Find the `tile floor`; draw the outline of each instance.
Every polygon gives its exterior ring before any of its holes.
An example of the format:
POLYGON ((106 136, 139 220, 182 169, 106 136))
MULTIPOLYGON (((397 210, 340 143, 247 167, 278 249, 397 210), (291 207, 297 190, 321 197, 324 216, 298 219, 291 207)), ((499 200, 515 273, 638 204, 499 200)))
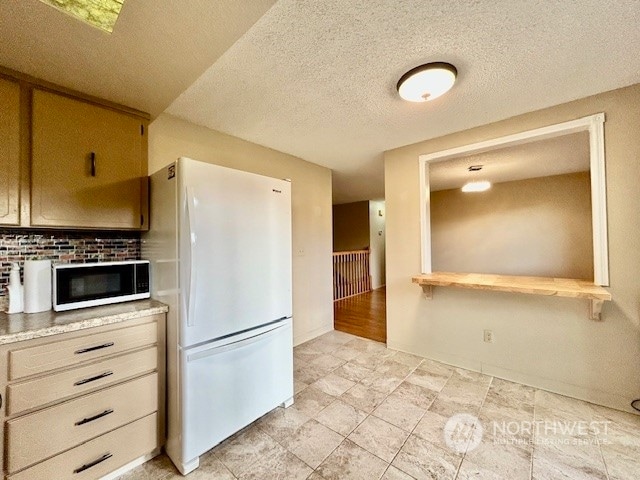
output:
MULTIPOLYGON (((628 480, 640 478, 640 416, 620 412, 388 349, 383 344, 334 331, 294 348, 296 402, 288 409, 277 408, 201 457, 201 467, 186 477, 190 480, 210 479, 355 480, 453 479, 536 480, 577 479, 628 480)), ((182 478, 163 454, 126 475, 122 479, 175 479, 182 478)))

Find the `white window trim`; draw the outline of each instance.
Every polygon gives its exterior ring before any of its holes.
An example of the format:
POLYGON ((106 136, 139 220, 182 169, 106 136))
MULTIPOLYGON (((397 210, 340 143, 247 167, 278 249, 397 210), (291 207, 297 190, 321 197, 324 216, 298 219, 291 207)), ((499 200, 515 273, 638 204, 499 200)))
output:
POLYGON ((432 273, 429 170, 427 164, 446 160, 469 154, 479 154, 498 147, 514 146, 537 140, 542 140, 585 131, 589 131, 590 151, 590 165, 593 241, 594 284, 604 286, 609 286, 608 247, 606 193, 604 134, 605 113, 599 113, 593 115, 570 121, 446 150, 419 156, 419 166, 421 186, 420 195, 421 235, 422 273, 432 273))

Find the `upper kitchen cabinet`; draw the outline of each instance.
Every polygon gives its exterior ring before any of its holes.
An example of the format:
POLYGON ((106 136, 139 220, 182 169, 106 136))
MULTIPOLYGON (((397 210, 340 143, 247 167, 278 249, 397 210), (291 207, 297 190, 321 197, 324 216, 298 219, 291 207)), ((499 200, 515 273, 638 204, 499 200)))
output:
POLYGON ((32 96, 31 169, 31 226, 102 229, 147 230, 148 224, 147 141, 146 133, 147 119, 34 87, 32 96))
POLYGON ((0 202, 0 225, 17 225, 19 221, 20 153, 20 85, 16 82, 0 78, 0 202))

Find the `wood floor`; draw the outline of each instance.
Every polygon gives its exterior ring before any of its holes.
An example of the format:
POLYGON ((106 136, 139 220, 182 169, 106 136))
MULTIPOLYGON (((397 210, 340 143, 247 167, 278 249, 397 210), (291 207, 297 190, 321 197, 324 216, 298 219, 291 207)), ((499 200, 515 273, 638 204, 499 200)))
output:
POLYGON ((386 291, 385 286, 381 288, 362 294, 339 300, 334 302, 334 329, 373 340, 386 343, 386 291))

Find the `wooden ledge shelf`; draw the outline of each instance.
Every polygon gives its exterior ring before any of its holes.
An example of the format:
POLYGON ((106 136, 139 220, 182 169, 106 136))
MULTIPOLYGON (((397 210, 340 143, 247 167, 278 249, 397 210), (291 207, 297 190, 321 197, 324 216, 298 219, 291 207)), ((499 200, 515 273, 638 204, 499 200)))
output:
POLYGON ((436 286, 455 287, 537 295, 582 298, 590 301, 590 318, 594 320, 600 320, 600 315, 604 301, 609 301, 613 298, 610 293, 602 287, 584 280, 557 278, 466 273, 434 272, 435 273, 417 275, 412 278, 412 282, 421 286, 427 298, 432 298, 432 288, 436 286))

